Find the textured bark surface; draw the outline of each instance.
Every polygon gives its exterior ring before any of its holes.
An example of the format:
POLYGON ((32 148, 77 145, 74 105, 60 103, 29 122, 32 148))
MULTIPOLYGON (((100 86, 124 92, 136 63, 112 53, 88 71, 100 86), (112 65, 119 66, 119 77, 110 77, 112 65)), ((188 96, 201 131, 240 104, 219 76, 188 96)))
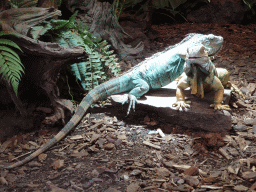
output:
POLYGON ((69 48, 60 46, 55 43, 48 43, 37 41, 22 35, 18 35, 17 37, 13 36, 9 38, 17 43, 21 47, 24 52, 22 58, 22 62, 25 67, 25 77, 31 82, 37 86, 41 87, 45 91, 51 102, 55 110, 55 114, 47 119, 46 123, 54 123, 60 119, 64 121, 63 108, 58 102, 58 88, 56 84, 59 71, 62 66, 74 63, 79 62, 87 56, 83 49, 78 47, 69 48))
POLYGON ((5 10, 10 9, 11 6, 9 1, 7 0, 1 0, 0 3, 0 12, 4 11, 5 10))
POLYGON ((51 8, 42 8, 32 7, 34 8, 29 8, 9 9, 4 11, 0 13, 0 19, 2 27, 3 30, 8 31, 14 31, 20 34, 27 35, 27 34, 30 29, 30 27, 34 26, 39 23, 49 18, 51 18, 55 16, 60 16, 61 12, 58 10, 51 8))
POLYGON ((131 48, 131 46, 124 43, 124 39, 128 38, 132 39, 132 37, 127 34, 120 25, 112 13, 113 9, 113 5, 108 2, 100 2, 97 0, 67 0, 66 6, 73 14, 76 10, 80 11, 78 12, 77 21, 79 22, 87 24, 89 28, 91 33, 98 38, 104 39, 111 43, 113 48, 115 49, 121 59, 137 56, 136 55, 144 49, 143 43, 139 43, 135 48, 131 48))
MULTIPOLYGON (((85 58, 86 54, 83 48, 76 47, 70 48, 63 47, 56 43, 46 43, 38 40, 34 40, 26 36, 25 36, 29 30, 30 27, 48 18, 50 18, 60 14, 60 11, 52 9, 42 8, 28 8, 24 9, 12 9, 4 11, 0 13, 0 18, 3 22, 0 23, 0 27, 2 30, 15 32, 17 36, 9 36, 8 38, 15 42, 22 49, 23 53, 17 53, 21 55, 23 65, 25 66, 25 79, 26 79, 44 90, 49 98, 55 110, 54 116, 49 118, 47 123, 53 123, 60 119, 64 121, 63 108, 58 102, 58 89, 56 83, 58 74, 61 66, 78 62, 85 58)), ((18 104, 15 105, 20 108, 18 104)))

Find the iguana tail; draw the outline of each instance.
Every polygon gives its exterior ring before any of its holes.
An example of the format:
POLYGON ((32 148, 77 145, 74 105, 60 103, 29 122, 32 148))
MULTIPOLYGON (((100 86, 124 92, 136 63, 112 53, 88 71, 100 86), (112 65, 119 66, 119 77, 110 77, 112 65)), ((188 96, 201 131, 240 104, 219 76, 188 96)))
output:
POLYGON ((105 98, 113 94, 123 92, 127 90, 124 90, 120 91, 121 87, 120 86, 120 80, 124 80, 119 78, 114 79, 96 87, 85 96, 79 106, 77 110, 73 116, 70 120, 58 134, 47 143, 42 146, 36 151, 24 159, 13 164, 5 168, 7 169, 11 169, 22 165, 30 161, 48 149, 54 145, 67 135, 80 121, 86 112, 89 107, 95 102, 105 98))

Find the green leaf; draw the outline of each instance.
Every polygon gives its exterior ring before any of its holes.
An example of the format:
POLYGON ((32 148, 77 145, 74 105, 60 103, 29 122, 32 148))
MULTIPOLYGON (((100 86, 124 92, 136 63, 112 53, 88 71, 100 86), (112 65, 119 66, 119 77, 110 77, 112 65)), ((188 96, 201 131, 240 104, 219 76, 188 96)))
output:
MULTIPOLYGON (((169 0, 170 3, 173 10, 174 10, 180 5, 186 2, 188 0, 169 0)), ((160 0, 160 1, 161 1, 162 0, 160 0)))
POLYGON ((256 4, 255 0, 243 0, 244 3, 251 9, 254 4, 256 4))
POLYGON ((18 60, 19 58, 19 57, 17 53, 8 47, 4 46, 0 46, 0 51, 6 51, 10 53, 16 57, 18 60))
POLYGON ((22 63, 21 62, 20 58, 15 57, 14 55, 9 53, 10 52, 2 52, 2 56, 4 57, 8 57, 14 60, 18 63, 20 64, 20 66, 24 67, 22 63))
MULTIPOLYGON (((0 31, 0 36, 8 35, 12 35, 17 36, 14 32, 6 31, 0 31)), ((1 22, 1 21, 0 20, 0 22, 1 22)))
POLYGON ((5 77, 7 73, 9 70, 7 65, 3 65, 0 69, 0 73, 4 78, 8 78, 9 77, 5 77))
POLYGON ((21 51, 22 52, 23 52, 19 46, 17 44, 10 40, 6 39, 0 39, 0 44, 5 45, 7 45, 15 48, 21 51))

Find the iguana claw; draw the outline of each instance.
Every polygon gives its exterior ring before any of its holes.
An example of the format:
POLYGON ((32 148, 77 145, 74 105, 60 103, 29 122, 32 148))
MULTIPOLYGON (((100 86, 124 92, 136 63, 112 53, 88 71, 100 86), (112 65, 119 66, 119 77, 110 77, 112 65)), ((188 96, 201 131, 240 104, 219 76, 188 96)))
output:
POLYGON ((133 95, 128 94, 128 95, 127 99, 121 104, 129 103, 128 109, 127 112, 127 117, 129 115, 131 107, 135 113, 135 105, 137 102, 137 98, 133 95))
POLYGON ((181 109, 190 108, 190 107, 191 106, 184 101, 178 101, 174 103, 173 102, 173 106, 176 106, 176 108, 174 109, 179 110, 181 107, 181 109))
POLYGON ((231 110, 229 105, 223 105, 219 103, 214 103, 216 104, 211 104, 210 107, 214 108, 216 110, 231 110))

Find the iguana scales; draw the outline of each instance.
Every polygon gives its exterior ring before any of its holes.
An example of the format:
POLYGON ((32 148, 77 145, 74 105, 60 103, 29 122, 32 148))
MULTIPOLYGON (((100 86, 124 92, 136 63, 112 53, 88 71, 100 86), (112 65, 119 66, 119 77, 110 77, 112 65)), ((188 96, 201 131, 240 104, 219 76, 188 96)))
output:
POLYGON ((224 89, 224 87, 230 86, 234 92, 235 92, 243 98, 245 97, 240 90, 234 85, 229 81, 229 73, 226 69, 222 68, 215 68, 215 66, 212 62, 207 52, 206 48, 202 45, 196 45, 198 46, 188 47, 187 52, 186 61, 184 67, 184 72, 182 76, 177 85, 176 96, 177 102, 173 103, 177 110, 183 108, 189 108, 190 106, 185 100, 185 89, 190 87, 191 93, 199 97, 204 98, 204 92, 214 91, 214 103, 209 106, 219 110, 230 110, 229 105, 224 105, 222 104, 224 89))
POLYGON ((47 143, 42 146, 36 151, 26 158, 7 167, 7 169, 13 168, 22 165, 31 160, 54 145, 68 134, 79 122, 86 112, 86 111, 94 102, 105 99, 105 98, 114 94, 130 91, 127 98, 126 102, 130 102, 127 113, 128 115, 132 107, 134 111, 137 98, 147 93, 149 89, 153 89, 162 87, 170 83, 182 74, 185 61, 185 57, 188 47, 202 44, 207 49, 209 56, 214 55, 222 48, 223 42, 223 37, 211 34, 207 35, 191 33, 186 36, 181 42, 173 46, 171 46, 165 50, 152 56, 125 73, 118 77, 108 81, 96 87, 85 96, 81 102, 76 112, 70 120, 58 134, 47 143))

